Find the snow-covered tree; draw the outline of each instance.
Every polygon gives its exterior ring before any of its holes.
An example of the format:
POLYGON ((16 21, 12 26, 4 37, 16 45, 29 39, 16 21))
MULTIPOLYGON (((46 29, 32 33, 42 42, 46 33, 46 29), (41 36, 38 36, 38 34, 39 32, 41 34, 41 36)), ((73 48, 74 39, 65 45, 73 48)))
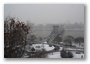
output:
POLYGON ((23 54, 25 49, 26 41, 28 32, 30 28, 30 27, 25 24, 24 22, 17 21, 16 22, 14 18, 10 18, 9 20, 5 20, 4 23, 4 57, 7 58, 18 58, 22 57, 23 54))

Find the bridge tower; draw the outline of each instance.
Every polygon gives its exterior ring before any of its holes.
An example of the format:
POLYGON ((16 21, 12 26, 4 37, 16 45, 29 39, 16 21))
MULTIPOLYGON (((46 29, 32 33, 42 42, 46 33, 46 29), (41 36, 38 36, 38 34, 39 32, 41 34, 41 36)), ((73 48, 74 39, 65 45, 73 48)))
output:
POLYGON ((59 33, 59 25, 55 25, 54 24, 53 29, 51 33, 48 37, 47 40, 48 44, 52 44, 54 39, 59 33))
POLYGON ((63 32, 64 34, 64 29, 62 25, 61 26, 57 25, 53 25, 53 29, 50 35, 49 35, 47 39, 47 43, 51 45, 54 44, 54 38, 55 40, 57 36, 62 37, 63 32))

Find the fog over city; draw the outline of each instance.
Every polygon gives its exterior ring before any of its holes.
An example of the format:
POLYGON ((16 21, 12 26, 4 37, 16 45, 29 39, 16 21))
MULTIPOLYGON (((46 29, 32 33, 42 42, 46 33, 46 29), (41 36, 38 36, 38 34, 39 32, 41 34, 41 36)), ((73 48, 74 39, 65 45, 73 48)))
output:
POLYGON ((76 4, 78 5, 72 4, 8 4, 10 5, 6 4, 4 6, 4 18, 9 17, 11 17, 20 18, 18 19, 24 22, 29 21, 35 24, 49 24, 47 23, 51 24, 66 23, 84 23, 84 11, 85 13, 84 8, 85 6, 82 4, 76 4))
POLYGON ((85 12, 85 5, 83 4, 5 4, 4 7, 4 58, 84 58, 84 32, 85 12))

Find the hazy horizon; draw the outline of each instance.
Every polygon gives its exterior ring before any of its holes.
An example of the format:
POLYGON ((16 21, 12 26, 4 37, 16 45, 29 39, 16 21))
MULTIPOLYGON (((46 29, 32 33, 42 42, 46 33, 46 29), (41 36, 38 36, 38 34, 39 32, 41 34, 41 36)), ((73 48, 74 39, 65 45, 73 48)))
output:
POLYGON ((29 21, 35 24, 52 24, 67 23, 84 23, 84 13, 85 15, 84 11, 85 13, 84 7, 86 7, 82 4, 5 4, 4 7, 4 18, 9 17, 7 16, 14 17, 17 19, 18 18, 20 20, 24 22, 29 21))

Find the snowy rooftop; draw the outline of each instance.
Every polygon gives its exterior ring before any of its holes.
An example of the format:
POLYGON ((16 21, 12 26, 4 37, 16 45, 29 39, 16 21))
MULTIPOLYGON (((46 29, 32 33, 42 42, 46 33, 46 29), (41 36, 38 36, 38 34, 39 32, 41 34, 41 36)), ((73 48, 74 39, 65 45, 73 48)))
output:
POLYGON ((50 48, 48 44, 33 44, 32 46, 36 49, 43 49, 43 48, 47 51, 53 50, 54 48, 54 46, 51 47, 50 48))

